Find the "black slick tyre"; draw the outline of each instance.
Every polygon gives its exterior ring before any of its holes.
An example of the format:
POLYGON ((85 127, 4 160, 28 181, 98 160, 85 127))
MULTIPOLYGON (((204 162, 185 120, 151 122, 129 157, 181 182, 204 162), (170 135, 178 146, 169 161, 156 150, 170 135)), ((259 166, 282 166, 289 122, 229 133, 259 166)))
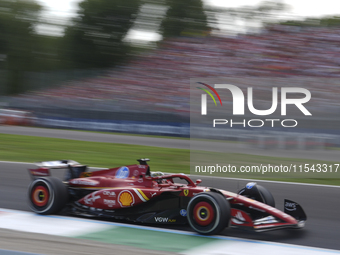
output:
POLYGON ((53 177, 43 177, 34 180, 30 185, 28 189, 28 202, 30 207, 35 213, 47 215, 48 214, 55 214, 61 211, 64 207, 68 201, 68 193, 67 188, 60 179, 53 177))
POLYGON ((244 188, 239 191, 238 194, 245 196, 258 201, 266 204, 270 206, 275 207, 275 200, 273 196, 270 191, 266 188, 260 185, 255 184, 257 185, 253 188, 253 187, 250 189, 244 188))
POLYGON ((231 209, 229 203, 223 195, 218 193, 212 192, 202 192, 195 196, 189 201, 187 209, 187 218, 190 226, 194 230, 200 234, 205 235, 210 235, 217 234, 227 227, 230 221, 231 215, 231 209))

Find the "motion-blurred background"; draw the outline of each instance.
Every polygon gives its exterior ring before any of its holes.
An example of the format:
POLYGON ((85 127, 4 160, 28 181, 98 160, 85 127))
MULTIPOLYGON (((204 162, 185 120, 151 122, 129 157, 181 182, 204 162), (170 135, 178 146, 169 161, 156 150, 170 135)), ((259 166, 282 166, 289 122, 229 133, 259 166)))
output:
MULTIPOLYGON (((0 113, 3 123, 109 131, 182 136, 189 136, 190 109, 189 102, 190 78, 220 77, 225 76, 235 79, 240 87, 245 90, 251 80, 254 89, 261 92, 257 98, 260 105, 270 101, 272 86, 287 86, 286 81, 292 81, 297 87, 305 87, 311 90, 313 101, 310 107, 314 118, 301 125, 302 129, 316 125, 311 133, 318 133, 322 139, 312 143, 320 146, 339 145, 339 102, 338 98, 340 70, 340 17, 336 16, 336 2, 328 1, 316 4, 305 1, 240 1, 236 4, 210 0, 86 0, 57 2, 22 0, 0 0, 0 101, 2 109, 0 113)), ((250 142, 261 148, 273 144, 271 137, 258 136, 250 142)), ((227 139, 236 139, 244 134, 229 135, 227 139)), ((305 146, 292 141, 299 149, 305 146)))

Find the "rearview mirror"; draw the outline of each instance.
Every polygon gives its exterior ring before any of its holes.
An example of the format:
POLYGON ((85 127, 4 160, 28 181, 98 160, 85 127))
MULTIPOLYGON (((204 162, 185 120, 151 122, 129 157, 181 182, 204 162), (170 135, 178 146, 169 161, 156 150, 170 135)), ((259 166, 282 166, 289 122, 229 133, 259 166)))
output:
POLYGON ((201 183, 203 181, 201 179, 197 179, 195 184, 197 185, 201 183))

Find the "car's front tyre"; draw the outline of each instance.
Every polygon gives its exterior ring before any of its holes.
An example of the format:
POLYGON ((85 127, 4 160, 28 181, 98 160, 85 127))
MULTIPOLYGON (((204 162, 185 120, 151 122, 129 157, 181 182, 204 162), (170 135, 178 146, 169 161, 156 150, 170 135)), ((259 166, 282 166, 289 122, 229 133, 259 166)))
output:
POLYGON ((246 187, 238 191, 238 194, 242 195, 257 201, 264 203, 273 207, 275 207, 275 200, 273 196, 270 191, 266 188, 262 186, 252 182, 246 185, 246 187))
POLYGON ((218 193, 212 192, 202 192, 192 198, 188 204, 187 211, 187 216, 189 224, 192 228, 194 230, 200 234, 207 235, 211 235, 220 233, 224 228, 228 226, 230 220, 231 214, 231 210, 230 205, 224 196, 218 193))

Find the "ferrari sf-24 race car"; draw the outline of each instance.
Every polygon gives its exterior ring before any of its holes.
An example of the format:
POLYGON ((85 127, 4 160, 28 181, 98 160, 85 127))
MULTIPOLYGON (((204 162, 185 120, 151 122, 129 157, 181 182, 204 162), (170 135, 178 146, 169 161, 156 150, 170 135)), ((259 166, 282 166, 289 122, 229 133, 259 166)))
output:
POLYGON ((38 168, 29 170, 32 180, 28 190, 28 199, 30 207, 37 214, 54 214, 59 213, 92 217, 120 219, 141 223, 166 224, 189 224, 191 228, 200 234, 210 235, 219 233, 227 227, 241 228, 257 232, 285 228, 303 228, 307 218, 301 206, 294 201, 284 200, 284 212, 275 208, 275 202, 271 193, 265 188, 253 182, 249 183, 237 193, 210 187, 199 186, 200 180, 192 181, 186 174, 164 174, 160 172, 151 172, 150 167, 147 163, 148 159, 140 159, 138 164, 89 172, 87 167, 71 160, 62 160, 37 163, 38 168), (66 168, 66 174, 63 180, 51 176, 50 170, 56 168, 66 168))

